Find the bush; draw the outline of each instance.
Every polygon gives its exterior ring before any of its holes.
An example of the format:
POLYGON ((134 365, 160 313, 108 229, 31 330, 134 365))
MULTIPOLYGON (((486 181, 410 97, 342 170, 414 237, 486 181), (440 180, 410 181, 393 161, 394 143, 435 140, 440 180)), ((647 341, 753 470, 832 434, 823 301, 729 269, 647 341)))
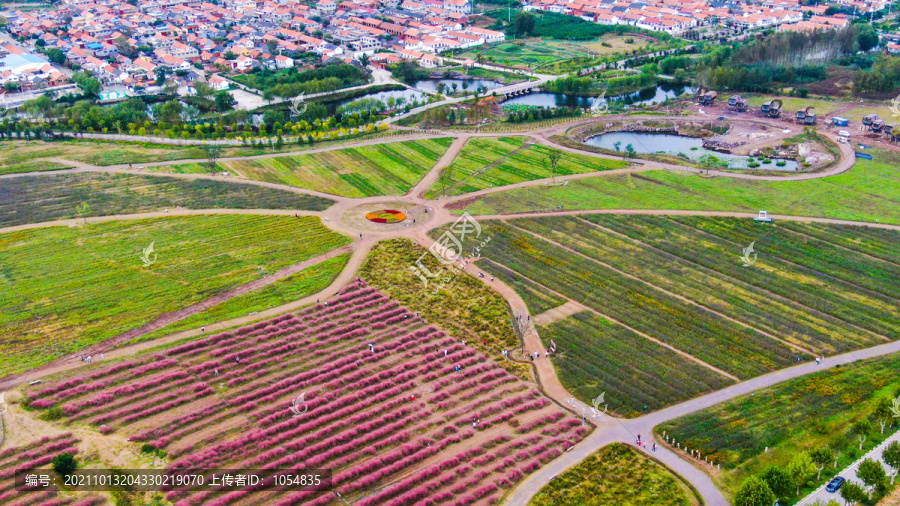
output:
POLYGON ((55 472, 61 475, 67 475, 74 471, 77 467, 77 463, 74 457, 71 453, 61 453, 52 458, 51 463, 55 472))
POLYGON ((64 413, 60 406, 56 405, 52 405, 47 411, 47 412, 42 415, 41 418, 48 421, 53 421, 61 419, 64 415, 64 413))

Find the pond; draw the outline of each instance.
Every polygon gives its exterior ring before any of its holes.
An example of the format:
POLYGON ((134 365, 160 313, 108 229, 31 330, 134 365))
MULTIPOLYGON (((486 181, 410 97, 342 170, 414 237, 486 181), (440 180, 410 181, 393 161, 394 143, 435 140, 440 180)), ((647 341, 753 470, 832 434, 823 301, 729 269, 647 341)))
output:
MULTIPOLYGON (((514 104, 547 107, 567 107, 588 108, 592 106, 598 98, 594 97, 544 92, 537 92, 512 98, 503 102, 503 104, 514 104)), ((673 99, 685 93, 693 93, 695 89, 685 86, 674 86, 662 84, 654 88, 650 88, 629 94, 603 99, 609 102, 617 102, 626 105, 649 104, 655 104, 663 102, 668 99, 673 99)))
MULTIPOLYGON (((643 154, 662 153, 676 155, 683 154, 693 161, 698 161, 703 155, 712 155, 728 163, 730 169, 748 169, 752 157, 730 154, 706 149, 702 147, 702 139, 670 134, 645 133, 633 132, 612 132, 595 136, 588 139, 585 144, 605 149, 616 150, 617 143, 620 151, 625 152, 627 145, 631 144, 636 153, 643 154)), ((797 171, 800 167, 797 161, 772 158, 770 163, 766 164, 759 160, 760 166, 752 169, 759 170, 797 171), (777 166, 778 161, 786 162, 784 166, 777 166)))
POLYGON ((484 79, 428 79, 415 82, 413 85, 414 88, 430 93, 438 93, 437 89, 439 84, 443 83, 446 88, 445 93, 452 91, 453 84, 457 84, 457 92, 460 93, 464 90, 463 85, 467 83, 469 91, 475 92, 480 86, 489 91, 503 86, 503 84, 495 81, 484 79))
POLYGON ((328 102, 324 103, 329 114, 334 114, 338 108, 351 104, 358 101, 371 99, 383 102, 386 104, 391 96, 395 101, 402 99, 404 104, 411 104, 414 100, 418 100, 424 103, 427 99, 427 94, 414 90, 408 89, 376 92, 349 99, 333 102, 328 102))

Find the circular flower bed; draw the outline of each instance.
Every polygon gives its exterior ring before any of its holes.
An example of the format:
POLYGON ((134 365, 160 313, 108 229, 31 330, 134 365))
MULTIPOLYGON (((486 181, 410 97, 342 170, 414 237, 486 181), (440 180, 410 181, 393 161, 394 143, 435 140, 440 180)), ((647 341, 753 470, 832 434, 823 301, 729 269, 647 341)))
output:
POLYGON ((366 215, 366 218, 370 221, 377 223, 399 223, 406 219, 405 213, 395 210, 381 210, 371 212, 366 215))

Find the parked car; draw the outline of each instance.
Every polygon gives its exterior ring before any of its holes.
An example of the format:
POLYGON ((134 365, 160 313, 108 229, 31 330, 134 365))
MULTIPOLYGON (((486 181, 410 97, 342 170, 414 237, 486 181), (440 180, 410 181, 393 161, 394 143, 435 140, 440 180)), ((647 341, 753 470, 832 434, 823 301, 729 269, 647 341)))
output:
POLYGON ((837 476, 832 479, 826 486, 826 490, 830 493, 834 493, 838 491, 846 481, 843 477, 837 476))

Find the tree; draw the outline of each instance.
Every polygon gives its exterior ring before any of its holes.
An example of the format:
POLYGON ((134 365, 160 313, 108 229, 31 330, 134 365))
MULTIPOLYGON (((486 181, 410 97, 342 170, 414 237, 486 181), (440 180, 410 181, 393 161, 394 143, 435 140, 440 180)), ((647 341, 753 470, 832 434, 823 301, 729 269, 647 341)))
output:
POLYGON ((892 468, 893 472, 891 475, 891 484, 892 486, 899 471, 900 473, 900 442, 894 441, 883 450, 882 458, 885 463, 892 468))
POLYGON ((77 462, 71 453, 60 453, 52 458, 51 463, 54 469, 58 474, 63 475, 71 474, 77 467, 77 462))
POLYGON ((886 479, 887 475, 883 467, 880 463, 870 459, 866 459, 860 463, 857 473, 858 478, 864 482, 868 486, 881 486, 886 479))
POLYGON ((66 61, 65 55, 61 49, 57 48, 50 48, 45 51, 46 56, 47 56, 49 61, 61 65, 66 61))
POLYGON ((872 426, 871 422, 867 419, 863 419, 853 425, 851 429, 852 434, 856 435, 859 441, 859 450, 862 450, 863 444, 866 439, 868 434, 871 432, 872 426))
POLYGON ((880 426, 881 434, 884 434, 884 430, 887 425, 893 421, 894 417, 894 413, 892 410, 893 405, 891 400, 887 398, 881 398, 877 401, 874 413, 874 415, 880 426))
POLYGON ((859 49, 862 51, 868 51, 877 46, 879 42, 878 34, 872 26, 868 24, 863 24, 859 29, 857 36, 857 41, 859 45, 859 49))
POLYGON ((764 481, 757 477, 752 476, 744 481, 735 495, 734 500, 735 506, 771 506, 777 499, 775 495, 764 481))
POLYGON ((626 151, 626 157, 630 158, 634 158, 636 156, 636 152, 632 144, 628 144, 625 149, 626 151))
POLYGON ((234 100, 233 96, 225 90, 221 90, 216 93, 214 102, 216 110, 220 112, 224 112, 232 109, 232 104, 234 100))
POLYGON ((784 470, 776 466, 770 466, 760 475, 760 479, 767 484, 770 489, 779 499, 787 496, 793 488, 794 483, 793 482, 790 475, 784 470))
POLYGON ((851 506, 862 502, 868 499, 868 496, 861 486, 853 482, 848 481, 841 487, 840 492, 841 497, 847 502, 847 506, 851 506))
POLYGON ((519 12, 514 21, 514 33, 518 36, 526 37, 534 32, 535 24, 535 18, 533 14, 526 12, 519 12))
POLYGON ((364 68, 368 66, 370 59, 369 55, 365 53, 364 53, 360 56, 359 61, 360 63, 364 68))
POLYGON ((446 190, 451 186, 452 176, 452 171, 450 167, 447 167, 440 172, 438 177, 441 188, 441 192, 442 196, 446 197, 446 190))
POLYGON ((97 96, 102 89, 102 83, 87 72, 83 71, 79 71, 72 74, 72 79, 85 95, 90 96, 97 96))
POLYGON ((707 174, 709 174, 710 170, 716 169, 727 168, 727 164, 721 159, 713 155, 705 155, 700 158, 701 168, 707 171, 707 174))
POLYGON ((550 164, 551 168, 551 176, 554 183, 555 183, 555 175, 557 171, 558 164, 561 154, 558 150, 552 150, 548 156, 548 160, 550 164))
POLYGON ((84 225, 86 225, 86 218, 90 215, 91 211, 89 204, 83 201, 80 205, 76 206, 76 214, 81 217, 82 217, 84 221, 84 225))
POLYGON ((816 472, 816 468, 808 452, 803 451, 794 456, 788 465, 786 470, 797 489, 797 495, 799 495, 801 486, 816 472))
POLYGON ((810 455, 815 465, 818 472, 817 480, 821 480, 821 474, 825 467, 834 460, 834 456, 831 450, 824 447, 814 450, 810 455))
POLYGON ((218 159, 222 153, 222 146, 215 144, 203 144, 203 150, 205 151, 207 159, 207 166, 211 173, 215 173, 218 159))

